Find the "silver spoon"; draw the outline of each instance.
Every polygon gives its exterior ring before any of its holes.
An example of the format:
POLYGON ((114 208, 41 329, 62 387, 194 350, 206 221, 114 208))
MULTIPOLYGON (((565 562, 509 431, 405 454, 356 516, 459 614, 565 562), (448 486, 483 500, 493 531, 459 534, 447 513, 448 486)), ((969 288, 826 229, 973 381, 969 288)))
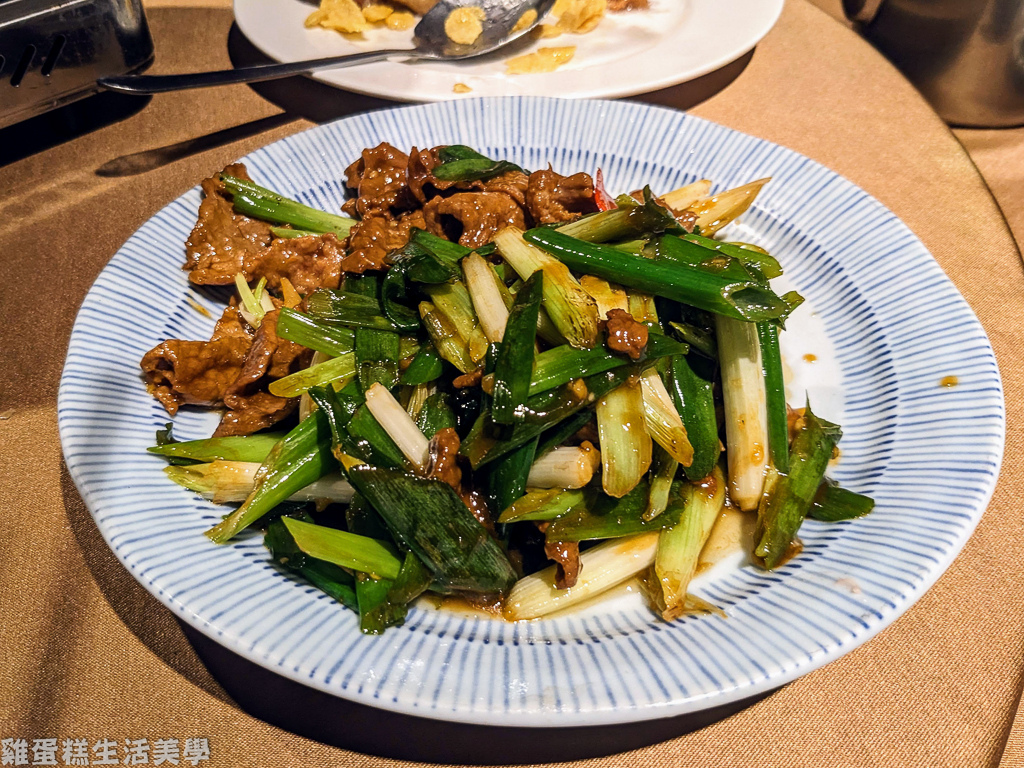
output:
POLYGON ((97 82, 104 89, 131 94, 153 94, 195 88, 264 81, 311 73, 318 70, 345 67, 398 57, 408 60, 457 60, 475 57, 494 51, 527 34, 552 7, 556 0, 441 0, 424 16, 415 28, 415 47, 408 49, 387 49, 291 63, 265 64, 220 71, 186 74, 158 75, 130 75, 101 78, 97 82), (464 45, 453 42, 445 33, 445 21, 453 10, 463 7, 478 7, 484 12, 483 31, 472 44, 464 45), (513 31, 520 19, 531 10, 536 11, 536 17, 522 28, 513 31))

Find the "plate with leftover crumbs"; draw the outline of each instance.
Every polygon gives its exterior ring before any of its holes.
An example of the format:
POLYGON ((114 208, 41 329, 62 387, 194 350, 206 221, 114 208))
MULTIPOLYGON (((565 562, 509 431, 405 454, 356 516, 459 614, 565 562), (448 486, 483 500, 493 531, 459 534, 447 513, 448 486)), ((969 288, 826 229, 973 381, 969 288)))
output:
MULTIPOLYGON (((651 91, 697 78, 728 64, 752 49, 777 21, 784 0, 560 0, 533 37, 507 51, 464 62, 381 62, 314 73, 315 79, 351 91, 403 101, 435 101, 478 96, 521 95, 554 95, 570 98, 622 97, 651 91), (525 72, 511 75, 512 68, 525 72), (535 71, 554 66, 553 71, 535 71)), ((412 47, 412 27, 419 19, 401 1, 366 4, 360 13, 354 0, 326 0, 323 13, 307 0, 234 0, 234 12, 241 31, 265 54, 281 63, 390 48, 412 47), (354 34, 337 29, 362 29, 354 34)), ((422 0, 407 0, 413 8, 426 8, 422 0)))
MULTIPOLYGON (((532 727, 604 725, 664 718, 735 702, 777 688, 848 653, 889 625, 921 596, 952 562, 977 524, 993 491, 1002 456, 1005 424, 1001 383, 992 350, 977 318, 918 238, 878 201, 836 173, 788 149, 676 111, 625 102, 504 97, 412 106, 355 116, 292 135, 242 158, 252 182, 322 211, 338 212, 346 199, 346 168, 369 147, 464 146, 524 168, 551 168, 561 174, 603 171, 604 187, 614 193, 649 186, 658 193, 713 178, 713 194, 771 176, 749 209, 722 230, 723 237, 770 251, 784 265, 786 286, 806 298, 788 319, 782 348, 790 404, 809 398, 822 418, 842 424, 844 435, 828 474, 841 486, 874 499, 875 509, 865 517, 834 522, 808 518, 800 529, 801 552, 769 572, 750 560, 742 526, 722 538, 688 591, 715 611, 665 621, 650 609, 639 586, 630 583, 567 612, 521 621, 431 602, 413 603, 403 623, 377 635, 362 634, 357 614, 271 558, 258 531, 246 531, 218 545, 203 533, 222 522, 225 508, 169 481, 165 459, 146 450, 170 418, 148 390, 138 361, 164 339, 208 339, 231 291, 196 288, 181 267, 202 196, 197 186, 154 214, 111 259, 85 298, 72 333, 58 397, 59 430, 67 466, 108 545, 132 575, 176 616, 239 655, 291 680, 355 702, 411 715, 468 723, 532 727)), ((220 420, 219 412, 185 406, 172 419, 178 440, 207 438, 220 420)))

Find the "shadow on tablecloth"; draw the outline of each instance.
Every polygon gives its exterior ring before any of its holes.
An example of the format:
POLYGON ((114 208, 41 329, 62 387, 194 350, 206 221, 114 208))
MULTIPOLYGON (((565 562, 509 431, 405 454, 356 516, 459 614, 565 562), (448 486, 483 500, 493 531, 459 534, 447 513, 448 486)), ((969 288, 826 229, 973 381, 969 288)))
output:
MULTIPOLYGON (((236 706, 198 659, 172 613, 141 586, 115 556, 101 535, 74 483, 63 459, 60 470, 63 504, 71 530, 92 576, 107 602, 126 626, 148 649, 189 682, 225 703, 236 706)), ((40 669, 47 669, 47 660, 41 660, 40 669)), ((53 662, 56 666, 60 660, 55 658, 53 662)))
POLYGON ((562 728, 512 728, 454 723, 393 713, 348 701, 284 678, 241 657, 183 623, 182 628, 210 672, 244 711, 274 726, 323 743, 373 756, 429 763, 485 765, 505 765, 570 761, 606 756, 659 743, 711 725, 767 697, 767 693, 730 704, 680 716, 644 722, 601 726, 562 728))

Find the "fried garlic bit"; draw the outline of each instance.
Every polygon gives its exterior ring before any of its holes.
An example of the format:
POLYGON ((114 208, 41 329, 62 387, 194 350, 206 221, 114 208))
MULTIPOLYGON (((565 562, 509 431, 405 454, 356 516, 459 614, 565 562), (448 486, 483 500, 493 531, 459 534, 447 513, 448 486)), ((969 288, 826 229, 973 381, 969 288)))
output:
POLYGON ((381 23, 396 11, 392 6, 384 4, 378 4, 374 3, 363 7, 362 12, 365 20, 371 23, 381 23))
POLYGON ((416 20, 414 15, 408 11, 396 11, 387 17, 384 23, 389 29, 396 30, 404 30, 409 29, 414 26, 416 20))
POLYGON ((445 20, 445 32, 448 38, 459 45, 472 45, 483 32, 483 22, 485 18, 485 13, 482 8, 475 6, 468 6, 454 9, 445 20))
POLYGON ((516 33, 528 28, 536 21, 538 15, 536 9, 531 8, 526 11, 518 20, 512 29, 512 33, 516 33))
POLYGON ((564 33, 584 34, 590 32, 599 24, 607 9, 607 0, 557 0, 551 11, 551 16, 556 17, 558 22, 542 24, 540 30, 540 36, 546 38, 554 37, 564 33))
POLYGON ((512 58, 506 61, 506 74, 512 75, 551 72, 570 61, 575 53, 576 46, 566 46, 563 47, 540 48, 535 52, 512 58))
POLYGON ((320 7, 308 16, 304 23, 307 28, 320 27, 333 30, 347 34, 359 34, 369 28, 369 24, 364 16, 362 11, 354 0, 321 0, 320 7))

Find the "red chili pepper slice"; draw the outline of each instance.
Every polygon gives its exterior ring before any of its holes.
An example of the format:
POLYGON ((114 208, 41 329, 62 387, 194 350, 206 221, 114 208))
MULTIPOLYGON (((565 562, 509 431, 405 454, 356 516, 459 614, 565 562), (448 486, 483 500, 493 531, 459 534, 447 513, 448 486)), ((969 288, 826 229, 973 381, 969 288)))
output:
POLYGON ((600 211, 606 211, 617 207, 614 199, 607 192, 604 186, 602 169, 597 168, 594 179, 594 194, 595 202, 600 211))

